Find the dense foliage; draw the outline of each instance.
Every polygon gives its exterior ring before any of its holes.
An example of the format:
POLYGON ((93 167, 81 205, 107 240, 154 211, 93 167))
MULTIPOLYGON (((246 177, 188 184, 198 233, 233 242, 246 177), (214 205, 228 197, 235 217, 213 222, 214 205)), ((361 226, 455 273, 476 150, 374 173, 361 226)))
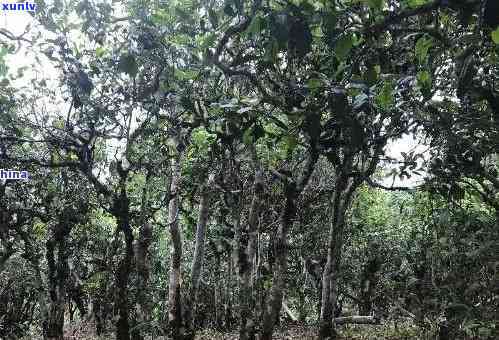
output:
POLYGON ((240 339, 268 340, 299 324, 321 339, 354 338, 358 323, 368 330, 383 324, 385 338, 493 339, 499 336, 499 11, 497 0, 235 0, 109 1, 73 0, 69 1, 38 1, 29 26, 21 36, 0 27, 0 169, 27 170, 30 180, 0 179, 0 338, 59 339, 90 336, 137 340, 156 335, 189 340, 206 329, 235 334, 240 339), (410 135, 420 146, 394 159, 393 152, 410 135), (17 69, 8 63, 21 58, 26 64, 17 69))

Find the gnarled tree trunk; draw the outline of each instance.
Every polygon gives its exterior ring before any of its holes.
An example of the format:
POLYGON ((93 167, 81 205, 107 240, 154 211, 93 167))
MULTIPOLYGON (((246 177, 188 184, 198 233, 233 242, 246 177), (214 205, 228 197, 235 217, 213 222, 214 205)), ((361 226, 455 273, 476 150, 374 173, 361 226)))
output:
POLYGON ((65 225, 58 225, 55 229, 65 229, 64 236, 54 236, 59 233, 56 230, 46 244, 46 254, 48 269, 49 301, 46 318, 44 324, 44 339, 49 340, 63 340, 64 315, 66 298, 66 281, 68 277, 67 254, 65 237, 69 234, 65 225))
POLYGON ((327 262, 323 273, 322 282, 321 309, 319 335, 319 339, 336 339, 337 335, 334 327, 333 320, 338 293, 338 282, 339 268, 341 261, 341 251, 343 243, 344 227, 344 221, 346 212, 353 194, 359 183, 356 179, 350 179, 345 175, 340 173, 337 178, 331 206, 332 214, 328 242, 328 251, 327 262))
POLYGON ((132 261, 134 256, 133 247, 133 233, 130 225, 129 210, 129 200, 126 193, 125 182, 126 184, 126 176, 121 176, 121 191, 119 196, 114 198, 113 214, 117 219, 118 230, 124 234, 125 244, 125 253, 118 265, 115 279, 116 285, 115 304, 115 308, 118 314, 118 319, 116 323, 116 340, 130 340, 130 322, 129 317, 130 309, 128 297, 128 284, 130 273, 132 269, 132 261))
POLYGON ((139 233, 139 238, 135 245, 136 266, 138 279, 137 283, 136 312, 136 324, 135 328, 132 332, 132 340, 140 340, 144 339, 142 334, 141 325, 147 322, 150 316, 150 302, 147 297, 147 292, 149 277, 150 266, 149 255, 149 249, 152 239, 152 226, 147 220, 148 192, 148 186, 151 174, 149 171, 146 177, 146 182, 142 191, 141 216, 141 225, 139 233))
POLYGON ((185 320, 187 328, 187 339, 193 339, 195 335, 195 313, 197 298, 201 276, 204 257, 205 239, 207 223, 208 223, 211 191, 211 187, 213 184, 214 177, 210 175, 208 182, 202 185, 201 190, 201 197, 199 205, 199 212, 196 231, 196 238, 191 271, 191 290, 189 296, 188 306, 186 306, 185 320))
POLYGON ((142 340, 143 338, 140 328, 140 324, 149 321, 149 302, 147 299, 147 292, 149 277, 149 265, 148 252, 152 237, 152 228, 149 222, 144 222, 140 229, 139 236, 136 245, 136 265, 138 278, 137 287, 137 295, 136 316, 138 327, 132 333, 132 340, 142 340))
POLYGON ((298 184, 289 177, 280 175, 283 179, 284 183, 284 189, 285 203, 280 217, 280 221, 277 233, 274 242, 275 263, 273 269, 273 283, 270 294, 270 302, 265 311, 260 340, 271 340, 274 328, 278 320, 280 314, 285 286, 285 276, 287 272, 288 242, 287 238, 290 227, 291 228, 296 212, 296 201, 308 183, 313 172, 318 159, 318 154, 314 147, 312 147, 311 153, 298 184))
POLYGON ((242 340, 254 339, 255 335, 255 316, 253 311, 255 311, 255 302, 253 288, 254 281, 250 279, 253 272, 254 259, 256 254, 258 224, 258 220, 260 209, 260 202, 263 191, 263 174, 255 155, 255 176, 253 188, 253 195, 250 208, 248 220, 247 237, 242 239, 247 240, 247 245, 244 241, 239 244, 238 264, 237 268, 239 269, 238 276, 240 283, 240 324, 239 339, 242 340))
POLYGON ((285 275, 287 271, 287 262, 288 248, 287 235, 296 213, 296 208, 295 203, 297 196, 296 184, 293 182, 285 183, 285 205, 280 217, 280 222, 274 244, 275 260, 273 275, 273 283, 270 295, 270 302, 267 308, 263 322, 262 336, 261 340, 271 340, 274 327, 278 319, 282 304, 283 294, 285 287, 285 275))
POLYGON ((182 246, 181 232, 179 228, 179 200, 181 173, 181 157, 180 155, 172 159, 171 173, 170 194, 170 198, 168 210, 168 218, 169 230, 172 243, 170 270, 169 284, 168 303, 169 308, 168 317, 169 326, 174 340, 182 340, 185 332, 183 326, 181 304, 181 268, 182 246))
POLYGON ((46 317, 43 326, 44 339, 49 340, 63 340, 64 317, 66 302, 67 285, 69 276, 69 268, 68 261, 69 253, 67 244, 67 240, 73 226, 77 222, 75 218, 76 212, 65 207, 59 218, 58 223, 53 226, 50 239, 46 243, 46 256, 48 268, 48 276, 49 294, 48 305, 46 311, 46 317))

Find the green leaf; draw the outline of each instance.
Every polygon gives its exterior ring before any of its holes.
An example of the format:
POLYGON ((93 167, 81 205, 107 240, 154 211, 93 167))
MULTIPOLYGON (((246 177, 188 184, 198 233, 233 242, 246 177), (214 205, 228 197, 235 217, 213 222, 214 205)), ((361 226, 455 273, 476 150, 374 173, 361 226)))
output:
POLYGON ((207 138, 207 133, 206 131, 201 129, 196 129, 198 130, 193 131, 192 136, 192 141, 194 145, 198 146, 198 147, 203 145, 206 142, 207 138))
POLYGON ((491 32, 492 39, 495 44, 499 45, 499 25, 495 30, 491 32))
POLYGON ((288 135, 284 137, 283 140, 286 146, 288 154, 289 153, 291 153, 296 147, 298 143, 298 141, 295 137, 291 135, 288 135))
POLYGON ((179 34, 169 37, 168 41, 173 44, 179 46, 188 46, 191 42, 191 38, 189 35, 185 34, 179 34))
POLYGON ((106 50, 106 49, 100 46, 97 47, 95 52, 97 57, 100 58, 105 54, 106 50))
POLYGON ((208 48, 213 46, 216 40, 216 35, 213 33, 209 33, 202 39, 201 48, 204 49, 208 48))
POLYGON ((64 120, 60 118, 58 119, 57 119, 52 122, 52 126, 55 128, 60 129, 62 130, 64 127, 64 120))
POLYGON ((251 23, 247 29, 247 33, 251 35, 257 35, 262 32, 261 31, 263 27, 264 21, 261 17, 257 15, 252 19, 251 23))
POLYGON ((427 1, 429 0, 407 0, 407 5, 412 8, 420 7, 421 6, 429 2, 427 1))
POLYGON ((431 76, 428 71, 425 70, 423 71, 418 72, 417 76, 417 80, 418 84, 421 88, 428 89, 430 89, 432 81, 431 80, 431 76))
POLYGON ((433 45, 433 44, 432 40, 423 36, 416 42, 415 51, 416 56, 420 64, 425 64, 428 52, 428 51, 433 45))
POLYGON ((324 33, 322 27, 320 26, 316 26, 312 29, 312 33, 313 37, 317 38, 321 38, 324 37, 324 33))
POLYGON ((197 128, 193 130, 192 135, 192 143, 199 149, 197 150, 206 151, 211 144, 213 144, 216 139, 216 135, 215 134, 211 134, 201 127, 202 128, 197 128))
POLYGON ((383 86, 380 91, 376 97, 376 102, 378 106, 386 110, 390 108, 393 104, 394 103, 393 92, 393 84, 390 82, 384 82, 383 86))
POLYGON ((199 75, 199 71, 191 69, 182 70, 180 69, 175 69, 174 72, 175 77, 181 80, 193 80, 199 75))
POLYGON ((170 17, 169 12, 168 12, 164 9, 159 8, 154 11, 153 12, 151 16, 151 21, 156 24, 160 25, 164 24, 168 21, 170 17))
POLYGON ((247 145, 250 145, 254 143, 253 130, 252 128, 247 128, 243 134, 243 143, 247 145))
POLYGON ((317 78, 312 78, 307 81, 307 85, 309 89, 314 90, 312 89, 317 89, 323 86, 322 80, 317 78))
POLYGON ((40 238, 41 240, 46 235, 47 231, 47 224, 46 224, 42 222, 38 221, 33 224, 33 234, 40 238))
POLYGON ((335 45, 334 51, 338 59, 342 60, 346 58, 353 46, 353 41, 352 36, 349 32, 348 34, 343 34, 338 40, 335 45))
POLYGON ((380 10, 383 9, 385 2, 385 0, 367 0, 368 6, 374 9, 380 10))
POLYGON ((128 74, 132 77, 136 77, 135 76, 138 72, 138 66, 134 56, 133 56, 129 54, 126 54, 121 56, 119 62, 118 67, 120 71, 128 74))
POLYGON ((356 47, 360 45, 364 42, 364 39, 361 35, 360 38, 355 34, 352 34, 352 41, 353 47, 356 47))

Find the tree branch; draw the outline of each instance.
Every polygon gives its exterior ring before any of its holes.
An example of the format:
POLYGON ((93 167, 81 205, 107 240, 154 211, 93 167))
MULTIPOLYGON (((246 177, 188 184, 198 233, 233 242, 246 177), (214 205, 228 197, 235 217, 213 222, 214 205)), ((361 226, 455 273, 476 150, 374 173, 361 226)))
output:
POLYGON ((365 29, 365 33, 369 34, 369 33, 373 32, 377 34, 384 30, 388 27, 394 24, 398 23, 404 19, 414 16, 426 13, 434 10, 438 8, 441 4, 441 0, 435 0, 433 1, 418 7, 404 10, 396 14, 395 13, 391 13, 381 21, 374 24, 370 26, 365 29))
POLYGON ((16 36, 7 30, 5 29, 0 29, 0 35, 1 35, 9 39, 9 40, 20 41, 24 41, 29 43, 33 43, 32 41, 25 38, 24 39, 24 35, 28 32, 24 32, 23 34, 16 36))
POLYGON ((395 186, 387 187, 374 181, 370 178, 367 178, 366 181, 367 184, 372 187, 377 188, 378 188, 389 191, 403 191, 412 192, 416 191, 418 187, 414 187, 414 188, 407 187, 395 186))
MULTIPOLYGON (((384 19, 368 27, 363 32, 368 35, 373 33, 378 34, 385 30, 389 26, 396 24, 407 18, 430 12, 437 9, 441 7, 445 7, 441 0, 434 0, 419 7, 406 9, 398 13, 391 13, 384 19)), ((472 0, 470 1, 466 1, 466 5, 470 5, 470 6, 479 4, 481 0, 472 0)))

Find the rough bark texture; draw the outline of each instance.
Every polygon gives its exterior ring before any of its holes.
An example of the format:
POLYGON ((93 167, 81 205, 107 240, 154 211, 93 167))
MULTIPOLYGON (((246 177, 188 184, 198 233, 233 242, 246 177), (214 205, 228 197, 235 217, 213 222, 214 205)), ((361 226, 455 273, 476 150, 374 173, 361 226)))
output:
POLYGON ((278 319, 282 304, 283 294, 285 287, 285 274, 287 270, 287 258, 288 252, 287 235, 296 213, 295 201, 297 196, 296 185, 294 182, 286 183, 285 192, 285 206, 281 214, 280 221, 274 245, 275 257, 275 261, 273 275, 273 283, 270 294, 270 302, 267 308, 266 315, 263 321, 262 340, 271 340, 274 326, 278 319))
MULTIPOLYGON (((146 294, 149 278, 149 265, 148 252, 152 237, 152 228, 149 222, 144 222, 140 229, 139 238, 136 247, 136 265, 138 277, 137 288, 137 298, 136 315, 137 323, 140 324, 149 321, 149 302, 146 294)), ((140 340, 144 339, 138 326, 132 333, 132 340, 140 340)))
POLYGON ((310 276, 310 280, 312 281, 313 285, 318 292, 317 314, 318 316, 317 320, 320 322, 320 318, 322 302, 322 281, 323 267, 325 263, 321 263, 321 261, 313 260, 309 257, 304 258, 304 264, 305 270, 310 276))
POLYGON ((139 238, 136 243, 135 252, 137 275, 137 280, 136 315, 136 323, 137 325, 132 332, 132 340, 140 340, 144 339, 140 327, 140 325, 148 322, 150 317, 150 302, 147 297, 147 292, 149 277, 150 266, 149 259, 149 249, 152 239, 152 226, 147 220, 148 192, 148 186, 151 174, 149 171, 146 177, 146 184, 143 189, 142 193, 141 214, 141 225, 139 233, 139 238))
POLYGON ((199 206, 199 213, 196 230, 196 238, 191 271, 191 290, 189 296, 189 306, 187 307, 186 320, 189 338, 194 338, 195 332, 195 313, 197 298, 201 277, 204 256, 206 229, 209 216, 211 190, 211 186, 213 185, 214 176, 210 176, 208 182, 201 187, 201 196, 199 206))
POLYGON ((222 277, 220 267, 221 269, 221 259, 220 259, 222 252, 222 247, 218 242, 213 244, 213 250, 215 258, 215 272, 216 278, 214 293, 214 308, 215 324, 217 328, 222 328, 223 322, 219 306, 221 305, 222 301, 221 297, 221 293, 222 277))
POLYGON ((86 293, 85 294, 83 283, 71 258, 68 259, 69 270, 68 287, 67 286, 68 301, 74 313, 77 309, 81 318, 87 314, 87 308, 85 299, 86 293))
POLYGON ((332 202, 332 216, 329 234, 327 262, 323 274, 322 283, 321 306, 319 339, 336 339, 337 335, 333 323, 333 317, 335 314, 335 308, 337 301, 338 289, 337 284, 339 271, 339 267, 341 260, 341 250, 343 242, 344 221, 345 215, 353 193, 358 185, 357 181, 349 179, 345 176, 339 173, 335 186, 332 202))
POLYGON ((182 319, 181 302, 181 266, 182 248, 181 233, 179 227, 178 217, 179 213, 179 198, 181 174, 181 158, 179 156, 172 160, 172 171, 170 187, 170 198, 168 210, 168 220, 170 236, 172 243, 169 284, 168 303, 169 308, 168 315, 169 326, 174 340, 179 340, 183 339, 184 332, 182 319))
POLYGON ((125 186, 126 176, 121 176, 121 192, 114 200, 113 215, 117 218, 118 230, 123 233, 125 241, 125 252, 124 256, 119 263, 117 268, 115 280, 116 284, 115 307, 118 315, 118 319, 116 325, 116 340, 130 340, 130 329, 128 291, 128 283, 130 274, 132 267, 132 261, 134 256, 133 247, 133 233, 130 225, 129 210, 129 200, 127 196, 125 186))
POLYGON ((284 194, 285 200, 284 207, 280 216, 280 221, 277 233, 274 242, 274 246, 275 262, 273 268, 273 284, 270 293, 270 302, 265 311, 262 330, 260 340, 271 340, 274 328, 278 320, 282 306, 283 294, 285 287, 285 276, 287 271, 288 243, 287 236, 296 214, 296 201, 301 193, 307 185, 313 172, 318 159, 318 153, 312 145, 312 150, 304 171, 300 179, 297 183, 289 177, 284 178, 284 194))
POLYGON ((253 282, 251 278, 256 250, 258 227, 258 220, 260 209, 260 202, 263 191, 263 174, 257 161, 255 159, 255 178, 253 188, 253 195, 248 218, 247 239, 247 244, 240 244, 238 264, 240 285, 240 326, 239 339, 242 340, 254 339, 255 335, 255 315, 251 311, 255 311, 255 301, 253 293, 253 282))
POLYGON ((46 318, 43 325, 44 331, 44 339, 63 339, 64 316, 66 301, 66 289, 69 273, 68 259, 69 255, 68 248, 66 243, 73 225, 76 223, 74 210, 64 209, 57 224, 53 226, 51 236, 46 245, 46 256, 48 268, 49 301, 46 313, 46 318))

